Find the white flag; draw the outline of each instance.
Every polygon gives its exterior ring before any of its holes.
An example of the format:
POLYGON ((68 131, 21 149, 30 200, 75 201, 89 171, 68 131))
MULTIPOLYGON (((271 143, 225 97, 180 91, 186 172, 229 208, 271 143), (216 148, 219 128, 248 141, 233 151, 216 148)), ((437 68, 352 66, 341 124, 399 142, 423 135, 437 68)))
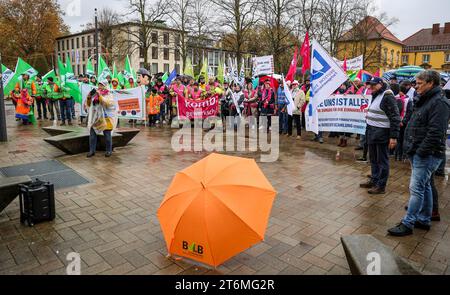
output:
POLYGON ((311 78, 310 101, 306 110, 307 116, 307 130, 319 134, 319 125, 317 108, 321 103, 341 85, 349 79, 342 69, 340 65, 336 63, 333 59, 317 41, 313 40, 312 44, 311 65, 311 78))
POLYGON ((284 90, 285 96, 288 102, 287 109, 289 115, 292 116, 295 109, 295 104, 292 97, 292 94, 288 86, 284 77, 283 76, 283 80, 284 90))
POLYGON ((450 78, 449 80, 446 85, 445 85, 443 89, 446 90, 450 90, 450 78))

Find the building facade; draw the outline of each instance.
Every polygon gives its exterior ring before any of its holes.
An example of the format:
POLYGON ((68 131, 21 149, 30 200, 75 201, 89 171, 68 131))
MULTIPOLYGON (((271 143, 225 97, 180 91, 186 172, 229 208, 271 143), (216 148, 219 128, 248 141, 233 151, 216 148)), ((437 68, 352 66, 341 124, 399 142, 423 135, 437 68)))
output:
POLYGON ((402 65, 414 65, 423 67, 429 69, 434 69, 439 71, 450 72, 450 23, 448 22, 442 27, 438 24, 434 24, 432 28, 423 29, 414 34, 403 41, 404 44, 402 56, 402 65))
POLYGON ((337 58, 341 60, 354 58, 361 55, 364 55, 364 69, 374 74, 378 70, 385 72, 400 67, 402 62, 402 56, 403 42, 396 37, 387 27, 374 17, 368 16, 348 31, 338 40, 337 47, 337 58))
MULTIPOLYGON (((112 44, 112 48, 105 48, 102 41, 102 32, 99 33, 99 51, 102 56, 111 67, 114 61, 118 71, 123 70, 126 56, 129 55, 132 68, 136 70, 144 66, 145 54, 147 54, 147 62, 149 66, 148 70, 153 74, 164 72, 170 72, 175 68, 179 74, 183 66, 179 46, 179 42, 182 32, 162 25, 152 26, 149 38, 150 43, 147 52, 138 46, 137 38, 139 30, 138 24, 130 23, 124 23, 113 27, 110 35, 115 37, 110 41, 112 44)), ((80 33, 64 36, 56 39, 55 52, 56 56, 58 56, 66 63, 66 56, 69 54, 75 75, 86 73, 86 67, 89 58, 96 68, 95 59, 96 55, 95 38, 95 30, 87 30, 80 33)))

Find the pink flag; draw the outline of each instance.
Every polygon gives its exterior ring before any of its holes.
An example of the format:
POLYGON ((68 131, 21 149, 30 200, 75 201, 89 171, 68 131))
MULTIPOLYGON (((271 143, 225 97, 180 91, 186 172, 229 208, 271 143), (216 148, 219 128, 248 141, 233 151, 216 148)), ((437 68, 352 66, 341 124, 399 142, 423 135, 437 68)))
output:
POLYGON ((295 75, 297 71, 297 61, 298 51, 298 47, 296 47, 295 50, 293 58, 291 63, 290 68, 285 78, 286 78, 286 82, 287 81, 293 82, 295 79, 295 75))
POLYGON ((300 53, 302 57, 302 74, 305 74, 307 70, 311 69, 311 65, 310 46, 309 33, 307 32, 305 36, 305 39, 301 48, 300 53))

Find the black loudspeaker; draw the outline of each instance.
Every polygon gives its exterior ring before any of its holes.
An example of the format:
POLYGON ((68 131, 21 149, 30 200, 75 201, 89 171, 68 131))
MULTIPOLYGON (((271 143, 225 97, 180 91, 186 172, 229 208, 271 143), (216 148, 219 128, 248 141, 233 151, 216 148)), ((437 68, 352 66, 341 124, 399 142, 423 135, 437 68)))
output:
POLYGON ((51 221, 55 219, 55 208, 54 189, 54 185, 47 182, 43 182, 37 179, 28 185, 19 185, 20 193, 19 197, 20 203, 20 219, 21 223, 27 222, 28 226, 32 227, 35 224, 46 221, 51 221))

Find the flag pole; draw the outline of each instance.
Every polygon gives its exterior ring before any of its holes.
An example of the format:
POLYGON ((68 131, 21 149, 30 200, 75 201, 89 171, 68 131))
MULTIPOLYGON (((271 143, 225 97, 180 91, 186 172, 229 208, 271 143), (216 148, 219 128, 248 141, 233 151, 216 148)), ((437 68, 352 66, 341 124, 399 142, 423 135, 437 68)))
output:
MULTIPOLYGON (((5 104, 4 97, 3 72, 2 70, 0 77, 1 75, 0 84, 0 142, 7 142, 7 137, 6 116, 5 104)), ((2 63, 1 53, 0 54, 0 68, 2 63)))

